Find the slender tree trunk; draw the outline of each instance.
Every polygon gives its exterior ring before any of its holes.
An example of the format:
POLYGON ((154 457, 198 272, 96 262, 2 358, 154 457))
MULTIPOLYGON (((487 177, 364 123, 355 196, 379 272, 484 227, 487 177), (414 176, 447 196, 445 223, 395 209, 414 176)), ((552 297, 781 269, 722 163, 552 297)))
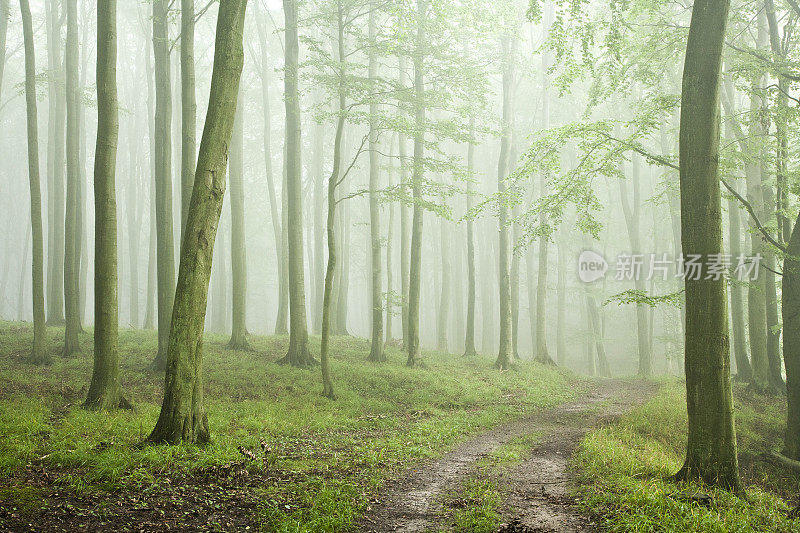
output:
MULTIPOLYGON (((128 137, 129 152, 129 169, 127 191, 126 219, 128 227, 128 250, 129 276, 129 326, 135 329, 139 327, 139 256, 140 226, 136 216, 139 209, 138 151, 138 120, 131 120, 128 137)), ((135 104, 134 113, 138 117, 139 106, 135 104)))
POLYGON ((437 344, 437 349, 441 352, 449 352, 448 337, 448 330, 450 323, 450 315, 451 275, 451 253, 450 240, 453 236, 449 230, 447 219, 441 217, 440 223, 441 280, 440 297, 439 303, 437 331, 438 335, 437 344))
MULTIPOLYGON (((379 197, 380 175, 380 164, 378 150, 378 104, 374 99, 370 102, 369 111, 369 205, 371 261, 371 309, 372 313, 371 336, 371 348, 368 360, 374 362, 382 362, 386 360, 383 338, 383 313, 382 300, 383 296, 382 283, 380 213, 379 197)), ((375 47, 377 46, 376 35, 376 6, 373 1, 369 17, 369 53, 368 74, 371 91, 375 91, 375 81, 378 67, 375 47)))
MULTIPOLYGON (((386 235, 386 252, 387 288, 385 302, 386 308, 385 313, 386 327, 385 344, 388 345, 393 341, 393 330, 392 326, 394 309, 393 272, 393 252, 395 217, 395 202, 389 203, 389 217, 386 235)), ((394 157, 395 143, 392 142, 389 152, 389 158, 390 162, 394 161, 394 157)), ((394 166, 389 173, 389 188, 393 186, 394 166)))
POLYGON ((172 204, 171 151, 171 121, 172 109, 170 79, 170 45, 168 27, 168 0, 153 0, 153 36, 155 79, 155 183, 157 236, 158 353, 152 364, 154 370, 161 371, 165 368, 175 287, 174 244, 172 204))
POLYGON ((324 238, 326 229, 324 227, 323 218, 325 207, 325 178, 323 169, 325 128, 321 122, 314 122, 314 148, 313 161, 314 203, 313 226, 313 236, 310 240, 313 244, 313 279, 314 295, 312 303, 312 331, 316 334, 321 333, 322 321, 322 305, 324 297, 324 278, 326 274, 324 256, 324 238))
MULTIPOLYGON (((536 298, 536 328, 535 337, 536 341, 535 360, 545 364, 554 364, 547 349, 546 334, 546 314, 549 236, 544 231, 539 240, 538 271, 536 298)), ((549 60, 548 55, 545 51, 542 55, 542 127, 544 131, 550 128, 549 95, 549 82, 548 78, 549 60)), ((544 7, 544 33, 548 34, 551 26, 553 14, 553 6, 548 2, 544 7)), ((541 174, 541 194, 543 198, 547 195, 547 175, 541 174)), ((549 223, 545 212, 541 212, 540 217, 540 225, 546 228, 549 223)))
POLYGON ((502 129, 498 167, 498 193, 501 197, 498 207, 499 239, 498 243, 499 251, 499 309, 500 339, 498 356, 495 363, 496 367, 502 370, 509 369, 513 361, 511 288, 510 271, 509 213, 509 208, 503 197, 507 189, 506 182, 511 136, 511 95, 513 79, 513 59, 511 38, 504 35, 501 39, 501 60, 503 67, 502 74, 503 84, 502 129))
POLYGON ((246 305, 247 283, 245 233, 244 176, 244 143, 243 139, 244 119, 244 100, 240 92, 239 96, 230 148, 229 170, 230 176, 231 237, 232 305, 232 334, 227 348, 238 350, 244 350, 249 349, 249 344, 246 338, 246 305))
POLYGON ((47 160, 48 228, 47 321, 51 325, 60 325, 65 323, 65 292, 64 279, 65 257, 65 208, 64 157, 65 135, 65 114, 64 73, 61 55, 61 31, 62 19, 58 7, 62 3, 57 0, 47 0, 47 14, 48 100, 49 107, 48 118, 47 160))
POLYGON ((566 237, 562 226, 556 245, 557 249, 558 268, 557 275, 557 313, 556 336, 556 357, 559 366, 565 366, 567 356, 566 339, 566 284, 567 254, 565 241, 566 237))
MULTIPOLYGON (((744 320, 745 312, 741 286, 735 281, 735 276, 731 275, 732 281, 729 286, 730 293, 732 322, 731 323, 732 343, 737 372, 735 376, 737 380, 747 382, 751 380, 752 372, 745 342, 745 324, 744 320)), ((728 202, 729 232, 729 252, 735 262, 742 254, 741 244, 741 237, 742 233, 739 206, 737 202, 733 197, 729 197, 728 202)), ((730 139, 734 138, 727 123, 726 128, 726 137, 730 139)), ((736 187, 736 182, 732 182, 731 186, 736 187)), ((732 270, 736 268, 732 265, 732 270)))
MULTIPOLYGON (((278 205, 272 165, 271 134, 271 115, 269 91, 269 71, 267 67, 269 63, 267 35, 263 17, 259 15, 258 1, 254 4, 261 55, 261 80, 263 123, 263 143, 267 189, 270 205, 270 211, 274 240, 274 247, 276 255, 276 265, 278 272, 279 302, 283 302, 283 281, 282 270, 283 266, 284 244, 281 220, 281 206, 278 205)), ((285 303, 279 303, 279 310, 276 325, 275 332, 280 334, 281 316, 280 308, 285 303)), ((285 334, 286 319, 284 311, 282 325, 285 334)))
MULTIPOLYGON (((684 255, 697 254, 707 261, 713 254, 722 254, 721 202, 718 171, 719 125, 719 91, 721 60, 729 4, 728 0, 697 0, 694 4, 689 32, 683 77, 680 130, 680 173, 682 246, 684 255)), ((688 422, 688 440, 686 461, 676 478, 688 480, 699 479, 709 484, 740 490, 733 412, 726 303, 726 283, 724 279, 689 279, 685 279, 686 303, 685 373, 686 379, 688 422)))
MULTIPOLYGON (((32 227, 27 228, 23 246, 22 265, 18 291, 17 306, 18 306, 17 315, 18 321, 24 321, 26 318, 26 307, 24 304, 24 296, 26 284, 25 281, 26 276, 25 273, 28 262, 29 249, 31 248, 31 239, 32 227)), ((36 291, 35 284, 32 282, 32 293, 35 298, 36 291)), ((48 364, 51 360, 48 353, 46 364, 48 364)), ((34 338, 36 331, 36 325, 34 321, 34 338)), ((36 364, 40 364, 35 362, 35 357, 33 363, 36 364)), ((35 317, 35 307, 34 309, 34 319, 35 317)))
POLYGON ((194 0, 181 0, 180 70, 181 78, 181 182, 182 232, 185 228, 194 180, 196 145, 196 116, 197 110, 195 88, 194 42, 195 38, 195 11, 194 0))
POLYGON ((156 188, 155 182, 156 176, 155 149, 155 122, 151 117, 155 116, 154 71, 150 61, 150 54, 147 50, 145 54, 146 64, 146 73, 148 89, 147 103, 148 117, 148 136, 150 151, 149 169, 150 175, 148 182, 150 201, 148 206, 150 231, 149 238, 146 304, 144 324, 144 329, 154 329, 156 320, 155 316, 156 304, 157 282, 157 243, 156 188))
MULTIPOLYGON (((28 163, 31 205, 32 250, 32 282, 34 337, 30 360, 34 364, 49 364, 51 360, 50 355, 47 351, 44 300, 44 262, 39 163, 38 133, 35 76, 36 78, 34 40, 31 14, 28 0, 19 0, 22 17, 25 55, 25 92, 26 98, 28 163)), ((23 302, 20 297, 20 307, 23 302)))
POLYGON ((298 0, 283 0, 286 21, 285 58, 286 155, 286 164, 287 174, 286 183, 288 242, 288 261, 290 324, 290 342, 288 352, 281 362, 300 367, 307 367, 316 363, 308 349, 308 335, 305 302, 302 193, 301 127, 298 84, 299 80, 298 72, 299 66, 298 58, 299 46, 297 29, 298 7, 298 0))
POLYGON ((66 0, 68 14, 67 43, 65 51, 67 126, 66 146, 67 172, 66 216, 65 225, 64 290, 65 318, 66 323, 63 356, 68 357, 80 351, 79 335, 81 331, 80 314, 80 291, 79 287, 80 265, 79 210, 81 178, 79 155, 79 118, 77 7, 74 0, 66 0))
MULTIPOLYGON (((116 0, 97 0, 97 86, 98 122, 94 172, 95 222, 95 292, 94 361, 91 382, 84 406, 91 409, 110 409, 130 406, 122 396, 119 380, 117 278, 117 236, 115 170, 119 124, 116 79, 117 42, 116 19, 116 0)), ((71 70, 69 62, 77 60, 77 0, 67 0, 68 9, 67 38, 67 71, 71 70)), ((68 98, 77 98, 76 87, 68 86, 68 98)))
POLYGON ((202 363, 203 331, 214 244, 224 196, 227 153, 233 129, 243 61, 243 35, 246 0, 230 0, 220 3, 216 33, 215 51, 208 111, 201 141, 192 195, 184 234, 173 315, 169 336, 164 397, 159 419, 148 440, 174 444, 208 442, 210 436, 203 404, 202 363))
MULTIPOLYGON (((401 292, 401 312, 402 336, 403 348, 408 349, 408 303, 410 246, 409 237, 409 211, 407 199, 409 193, 407 180, 408 174, 406 136, 401 132, 398 136, 398 146, 400 161, 400 175, 399 179, 402 199, 400 210, 400 258, 401 292)), ((399 63, 399 87, 405 87, 406 69, 406 57, 401 55, 398 59, 399 63)))
POLYGON ((289 321, 289 268, 288 264, 289 258, 288 245, 288 197, 287 174, 288 160, 286 140, 284 144, 283 157, 282 186, 281 193, 281 247, 283 251, 281 255, 281 261, 278 272, 279 276, 279 298, 277 315, 276 320, 275 333, 283 335, 289 333, 288 325, 289 321))
POLYGON ((419 364, 420 293, 421 273, 422 232, 423 228, 422 183, 424 172, 424 134, 426 119, 426 108, 424 100, 424 63, 423 50, 427 45, 426 41, 425 20, 428 7, 428 0, 417 0, 417 30, 414 57, 414 95, 415 115, 412 192, 414 202, 411 235, 409 274, 408 321, 407 366, 412 367, 419 364))
MULTIPOLYGON (((640 230, 641 196, 640 192, 641 186, 640 159, 639 155, 633 155, 631 179, 633 187, 633 196, 632 205, 628 195, 626 179, 619 180, 620 188, 621 204, 623 208, 632 256, 635 257, 641 255, 641 241, 640 230)), ((640 376, 649 377, 652 373, 652 354, 650 350, 648 314, 648 308, 643 304, 636 304, 636 325, 638 344, 638 372, 640 376)), ((637 291, 645 292, 646 287, 643 274, 634 275, 634 286, 637 291)))
MULTIPOLYGON (((473 356, 477 354, 475 346, 475 316, 476 280, 474 221, 470 216, 466 221, 467 243, 467 264, 468 274, 467 297, 467 314, 465 330, 465 356, 473 356)), ((473 141, 475 130, 475 116, 470 116, 469 126, 470 140, 468 144, 467 163, 467 168, 470 179, 467 183, 467 213, 471 212, 473 206, 472 193, 473 195, 472 175, 474 171, 474 155, 475 147, 473 141)))

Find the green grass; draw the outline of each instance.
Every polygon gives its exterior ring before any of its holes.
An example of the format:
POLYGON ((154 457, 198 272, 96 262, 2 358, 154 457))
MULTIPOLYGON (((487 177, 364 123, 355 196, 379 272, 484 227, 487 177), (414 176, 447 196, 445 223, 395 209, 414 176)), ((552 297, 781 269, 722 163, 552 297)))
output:
MULTIPOLYGON (((425 369, 407 369, 404 355, 396 348, 388 348, 388 363, 376 365, 365 362, 370 347, 364 339, 334 338, 331 363, 338 401, 322 398, 319 370, 301 370, 273 363, 285 354, 289 337, 252 337, 253 352, 225 351, 226 336, 207 335, 204 350, 204 393, 213 443, 207 446, 141 446, 158 417, 164 377, 146 370, 156 351, 155 332, 122 330, 120 336, 120 376, 125 395, 136 407, 132 412, 95 413, 81 409, 91 374, 91 331, 80 336, 84 353, 68 360, 57 355, 64 331, 47 329, 54 362, 50 367, 33 367, 23 362, 33 337, 30 325, 0 322, 0 485, 9 495, 19 483, 15 476, 28 464, 41 465, 54 474, 60 490, 95 494, 127 487, 145 488, 165 479, 190 476, 242 459, 237 447, 242 446, 258 452, 262 438, 271 449, 272 466, 280 481, 258 487, 259 525, 269 531, 341 531, 352 527, 382 483, 413 461, 440 454, 459 439, 531 411, 564 402, 574 396, 576 379, 567 372, 523 362, 515 371, 500 373, 492 368, 493 359, 424 353, 425 369)), ((312 339, 312 352, 318 353, 318 339, 312 339)))
POLYGON ((624 417, 619 423, 590 433, 583 441, 573 461, 580 485, 578 496, 585 511, 599 515, 602 525, 610 531, 667 531, 730 532, 734 531, 785 532, 800 530, 800 520, 788 518, 789 505, 793 505, 800 486, 796 477, 761 459, 762 453, 778 449, 781 443, 785 400, 755 394, 738 387, 736 391, 736 420, 741 471, 746 487, 746 499, 730 493, 692 484, 678 486, 669 479, 681 466, 685 453, 686 420, 684 387, 681 383, 669 380, 652 400, 624 417), (682 501, 670 496, 679 491, 704 492, 713 496, 715 502, 708 507, 682 501))

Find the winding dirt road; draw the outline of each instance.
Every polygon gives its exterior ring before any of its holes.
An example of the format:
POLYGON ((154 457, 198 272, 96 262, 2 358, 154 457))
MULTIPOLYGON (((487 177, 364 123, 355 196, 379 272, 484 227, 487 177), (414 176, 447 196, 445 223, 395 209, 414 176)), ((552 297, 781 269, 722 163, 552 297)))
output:
POLYGON ((577 513, 569 493, 571 478, 567 467, 569 459, 583 436, 593 428, 612 422, 631 408, 644 402, 656 392, 658 384, 634 380, 615 380, 595 380, 587 384, 577 400, 518 419, 464 442, 437 460, 420 463, 386 485, 378 500, 361 522, 361 531, 366 533, 403 532, 420 532, 436 528, 448 522, 448 511, 442 504, 442 497, 457 490, 465 480, 477 474, 476 462, 515 438, 533 434, 540 436, 527 458, 501 475, 501 483, 506 495, 502 510, 504 521, 508 524, 507 531, 520 532, 557 532, 592 531, 596 528, 590 519, 577 513))

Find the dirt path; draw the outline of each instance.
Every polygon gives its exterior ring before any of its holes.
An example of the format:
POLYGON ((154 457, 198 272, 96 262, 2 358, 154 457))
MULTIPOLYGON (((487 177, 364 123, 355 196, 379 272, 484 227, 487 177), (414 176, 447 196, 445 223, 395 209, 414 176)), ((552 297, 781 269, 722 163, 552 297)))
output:
POLYGON ((507 531, 524 532, 566 532, 595 530, 592 522, 575 511, 568 493, 570 479, 566 464, 583 435, 593 428, 612 421, 631 408, 649 398, 657 389, 657 384, 623 380, 601 380, 590 384, 576 401, 539 412, 499 427, 460 445, 437 460, 421 463, 400 478, 389 483, 370 513, 362 521, 361 528, 363 532, 377 533, 398 531, 419 532, 434 528, 448 518, 440 503, 440 497, 454 490, 475 470, 475 462, 514 438, 535 433, 542 435, 529 457, 502 475, 502 485, 509 492, 502 513, 508 526, 507 531))

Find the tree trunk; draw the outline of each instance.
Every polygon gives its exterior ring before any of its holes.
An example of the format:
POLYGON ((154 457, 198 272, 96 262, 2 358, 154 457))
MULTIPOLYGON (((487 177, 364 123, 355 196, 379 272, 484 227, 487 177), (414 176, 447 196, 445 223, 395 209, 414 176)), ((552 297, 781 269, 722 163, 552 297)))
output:
POLYGON ((46 5, 48 74, 48 124, 47 157, 48 228, 47 323, 51 325, 60 325, 65 323, 64 307, 65 303, 64 269, 65 265, 65 198, 64 167, 65 121, 64 73, 61 55, 61 30, 62 18, 59 13, 57 0, 48 0, 46 5))
MULTIPOLYGON (((386 360, 383 338, 383 323, 381 255, 380 208, 379 202, 380 170, 378 139, 378 103, 372 98, 369 107, 369 196, 371 288, 370 294, 371 300, 371 347, 368 360, 374 362, 382 362, 386 360)), ((375 47, 377 46, 376 35, 376 5, 372 2, 369 17, 369 49, 368 72, 370 91, 374 91, 378 67, 375 47)))
MULTIPOLYGON (((139 257, 140 225, 137 215, 141 205, 139 201, 138 158, 138 120, 131 120, 128 137, 129 153, 129 169, 127 191, 126 220, 128 227, 128 250, 129 276, 129 324, 131 328, 136 329, 140 327, 139 316, 139 257)), ((134 105, 134 115, 138 117, 139 105, 134 105)))
POLYGON ((67 127, 66 145, 67 170, 67 188, 66 193, 64 279, 65 333, 63 356, 69 357, 80 350, 79 335, 81 331, 80 294, 79 284, 80 266, 79 210, 81 179, 79 155, 79 120, 78 61, 77 7, 72 3, 76 0, 67 0, 66 4, 68 12, 72 12, 72 17, 68 17, 68 40, 65 52, 67 127))
POLYGON ((181 181, 182 233, 185 228, 194 179, 196 148, 196 116, 197 110, 195 88, 195 72, 194 51, 195 29, 195 11, 194 0, 181 0, 180 70, 181 80, 181 181))
POLYGON ((246 0, 230 0, 220 3, 217 25, 214 60, 208 111, 201 141, 193 189, 181 253, 173 317, 169 334, 164 398, 158 422, 147 440, 174 444, 208 442, 210 436, 203 404, 202 365, 203 331, 214 244, 224 196, 227 152, 233 129, 243 61, 243 35, 246 0))
POLYGON ((422 182, 424 174, 424 133, 426 118, 426 108, 424 100, 424 62, 423 51, 427 45, 426 41, 425 20, 428 7, 428 0, 417 0, 417 30, 414 55, 414 96, 415 116, 412 188, 413 201, 413 213, 411 233, 409 276, 408 321, 407 366, 412 367, 419 364, 420 295, 423 212, 422 182))
POLYGON ((322 321, 322 305, 324 297, 324 280, 325 274, 324 247, 325 229, 323 219, 325 208, 325 178, 323 169, 325 128, 321 122, 314 122, 314 150, 312 167, 314 190, 313 228, 310 228, 314 234, 310 240, 313 244, 313 279, 314 295, 312 303, 312 331, 316 334, 321 333, 322 321))
MULTIPOLYGON (((620 187, 621 203, 624 212, 632 257, 641 256, 641 243, 640 228, 641 198, 640 191, 641 187, 640 156, 633 154, 631 162, 631 179, 633 187, 633 202, 629 201, 626 179, 619 180, 620 187)), ((652 354, 650 350, 648 315, 648 308, 643 304, 636 304, 636 325, 638 344, 638 375, 646 377, 652 376, 652 354)), ((634 276, 634 286, 637 291, 644 292, 646 288, 643 273, 634 276)))
MULTIPOLYGON (((399 180, 402 200, 400 208, 400 258, 401 292, 401 317, 403 346, 406 350, 408 346, 408 299, 410 259, 409 242, 409 210, 407 201, 408 193, 408 185, 407 181, 408 175, 406 137, 401 131, 398 136, 398 146, 400 161, 400 173, 399 180)), ((406 67, 406 57, 401 55, 398 59, 399 63, 399 87, 405 87, 406 67)))
POLYGON ((290 341, 288 353, 280 362, 299 367, 307 367, 316 363, 308 349, 308 335, 305 302, 302 193, 301 134, 301 123, 298 86, 299 78, 298 73, 299 65, 298 61, 299 47, 297 28, 298 8, 298 0, 283 0, 286 23, 285 56, 286 157, 286 182, 288 245, 288 263, 290 326, 290 341))
POLYGON ((565 366, 567 356, 566 339, 566 281, 567 257, 564 231, 562 226, 562 228, 556 244, 557 248, 558 269, 557 274, 557 313, 556 336, 556 358, 559 366, 565 366))
POLYGON ((261 54, 261 80, 263 123, 263 143, 267 189, 270 205, 270 212, 275 245, 277 277, 279 289, 279 308, 275 331, 277 333, 285 333, 286 319, 285 310, 281 321, 281 309, 285 309, 283 273, 284 241, 281 220, 282 207, 278 205, 272 165, 271 136, 271 116, 269 92, 269 70, 267 66, 269 62, 267 35, 263 17, 259 15, 259 3, 254 3, 256 25, 259 39, 261 54), (281 331, 281 323, 284 331, 281 331))
MULTIPOLYGON (((390 344, 393 340, 393 330, 392 326, 394 309, 394 304, 393 300, 395 296, 393 289, 393 238, 395 222, 395 203, 391 202, 389 206, 389 214, 388 225, 386 233, 386 268, 387 274, 386 278, 387 284, 387 288, 385 302, 386 307, 385 314, 386 328, 385 341, 385 345, 390 344)), ((389 160, 393 162, 394 158, 395 143, 391 143, 389 154, 389 160)), ((393 165, 389 175, 389 188, 393 186, 392 176, 395 174, 393 165)))
POLYGON ((161 371, 165 368, 175 287, 174 245, 172 205, 171 150, 171 121, 172 109, 170 79, 170 45, 168 27, 168 0, 153 0, 153 36, 155 79, 155 182, 157 237, 158 353, 152 364, 154 370, 161 371))
POLYGON ((440 241, 441 263, 441 284, 438 317, 437 332, 438 336, 437 343, 437 349, 441 352, 449 352, 448 339, 448 330, 450 323, 450 309, 451 305, 450 300, 451 290, 451 257, 450 240, 452 237, 448 227, 448 220, 444 218, 440 218, 440 241))
MULTIPOLYGON (((95 225, 95 292, 94 360, 92 376, 85 407, 92 409, 111 409, 130 406, 122 396, 119 380, 117 274, 117 236, 115 172, 119 123, 116 78, 117 44, 116 17, 116 0, 97 0, 97 89, 98 121, 94 171, 95 225)), ((67 68, 69 81, 70 61, 77 61, 77 0, 67 0, 68 9, 67 24, 67 68)), ((77 99, 77 87, 67 85, 68 99, 77 99)), ((75 119, 68 119, 68 123, 77 123, 75 119)))
POLYGON ((506 184, 511 136, 511 95, 513 79, 513 59, 511 37, 504 35, 501 39, 501 52, 503 95, 500 152, 498 166, 498 193, 501 198, 498 207, 499 238, 498 242, 499 254, 499 312, 500 338, 498 356, 494 365, 501 370, 509 369, 513 361, 511 288, 510 271, 509 212, 508 205, 503 197, 507 188, 506 184))
POLYGON ((146 74, 148 89, 147 103, 148 117, 148 135, 150 151, 149 169, 150 173, 149 181, 150 201, 148 207, 150 232, 149 236, 147 285, 145 317, 143 327, 147 329, 154 329, 156 320, 155 318, 157 283, 157 245, 156 188, 155 181, 156 177, 155 150, 155 122, 149 117, 154 117, 155 113, 154 96, 154 70, 150 61, 150 53, 145 51, 146 67, 146 74))
MULTIPOLYGON (((694 4, 688 39, 683 78, 680 129, 680 174, 682 247, 684 255, 697 254, 706 261, 714 254, 723 253, 722 240, 720 186, 718 173, 719 147, 719 90, 721 58, 729 5, 728 0, 697 0, 694 4)), ((726 303, 726 281, 722 279, 689 279, 685 279, 686 309, 685 367, 688 420, 688 440, 686 462, 676 477, 680 480, 701 480, 706 483, 740 491, 733 412, 726 303)))
POLYGON ((244 100, 241 93, 237 97, 238 104, 236 110, 233 133, 230 145, 229 171, 230 175, 231 238, 232 306, 232 334, 227 348, 237 350, 249 350, 249 344, 246 338, 246 306, 247 282, 245 233, 244 176, 244 142, 243 138, 244 120, 244 100))
POLYGON ((27 119, 27 143, 31 209, 32 247, 32 289, 34 336, 30 359, 33 364, 49 364, 51 360, 50 355, 47 351, 44 300, 44 263, 39 166, 39 159, 37 113, 35 80, 36 76, 34 42, 31 13, 28 0, 20 0, 23 28, 25 56, 25 88, 27 119))
MULTIPOLYGON (((469 216, 466 221, 467 243, 467 262, 468 274, 467 297, 467 314, 465 330, 465 356, 473 356, 477 354, 475 346, 475 315, 476 283, 474 221, 469 216)), ((475 147, 473 141, 475 130, 475 117, 470 115, 469 128, 470 140, 468 144, 467 163, 467 169, 469 177, 467 184, 467 213, 471 212, 473 205, 472 195, 473 191, 472 176, 474 169, 474 155, 475 147)))
POLYGON ((795 460, 800 460, 800 259, 800 214, 798 214, 787 247, 783 266, 782 287, 782 317, 784 334, 783 353, 786 370, 787 416, 787 424, 784 444, 783 455, 795 460))

